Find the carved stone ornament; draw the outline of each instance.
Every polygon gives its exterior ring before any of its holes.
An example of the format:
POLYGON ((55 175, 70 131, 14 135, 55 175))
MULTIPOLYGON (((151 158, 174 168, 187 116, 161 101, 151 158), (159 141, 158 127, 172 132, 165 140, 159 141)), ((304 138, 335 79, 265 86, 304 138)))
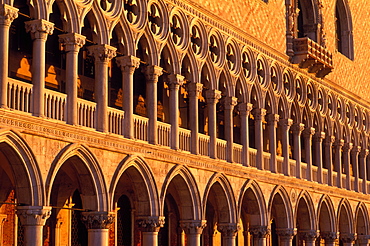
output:
POLYGON ((216 104, 221 97, 221 91, 217 90, 207 90, 206 93, 206 97, 207 103, 214 104, 216 104))
POLYGON ((80 34, 74 33, 69 33, 67 34, 62 34, 58 36, 59 38, 59 42, 65 47, 65 51, 69 52, 70 51, 76 51, 78 52, 80 48, 84 45, 85 45, 86 37, 80 34))
POLYGON ((134 73, 137 68, 139 68, 140 64, 140 58, 138 58, 134 56, 121 56, 116 58, 116 62, 118 66, 119 67, 120 67, 122 72, 126 72, 132 74, 134 73))
POLYGON ((298 233, 299 238, 304 240, 307 241, 311 242, 315 241, 318 236, 318 232, 315 230, 300 230, 298 233))
POLYGON ((287 240, 291 240, 296 233, 296 229, 294 228, 277 228, 276 231, 277 235, 279 236, 280 240, 284 240, 285 241, 287 240))
POLYGON ((16 8, 6 4, 2 4, 4 5, 0 6, 0 25, 10 26, 13 21, 18 17, 18 11, 20 11, 16 8))
POLYGON ((155 65, 150 65, 143 68, 143 72, 145 75, 146 79, 148 83, 157 83, 158 81, 159 75, 160 77, 163 73, 163 68, 160 67, 155 65))
POLYGON ((340 238, 343 242, 344 243, 353 243, 356 239, 356 235, 353 233, 340 233, 340 238))
POLYGON ((89 55, 94 56, 95 60, 99 60, 102 62, 107 62, 114 58, 116 55, 116 48, 105 44, 100 44, 102 45, 93 45, 88 47, 88 49, 89 55))
POLYGON ((23 226, 44 226, 47 219, 50 217, 51 213, 51 207, 41 206, 18 206, 16 212, 23 226))
POLYGON ((203 84, 202 83, 198 83, 190 82, 191 83, 187 83, 187 90, 189 94, 189 97, 196 97, 196 98, 198 97, 200 92, 202 92, 203 86, 203 84))
POLYGON ((141 218, 137 220, 137 223, 140 230, 144 232, 158 232, 160 229, 161 226, 162 228, 165 222, 164 217, 148 217, 146 218, 141 218))
POLYGON ((179 88, 182 84, 183 86, 184 80, 184 76, 177 74, 170 74, 168 77, 169 80, 168 83, 171 90, 179 90, 179 88))
POLYGON ((254 238, 266 238, 270 233, 270 229, 266 226, 252 226, 249 228, 249 232, 253 235, 254 238))
POLYGON ((180 221, 180 227, 184 230, 186 234, 201 234, 203 230, 206 226, 206 221, 202 220, 199 221, 195 220, 191 220, 187 221, 180 221))
POLYGON ((88 230, 89 229, 109 229, 109 228, 114 221, 114 215, 113 213, 103 212, 83 212, 82 215, 81 219, 84 223, 88 230))
POLYGON ((227 237, 232 237, 236 236, 237 232, 240 230, 240 226, 238 224, 228 223, 226 224, 219 224, 217 228, 222 234, 222 236, 227 237))
POLYGON ((322 238, 324 239, 326 243, 330 243, 334 242, 337 238, 337 232, 320 232, 321 239, 322 238))
POLYGON ((43 19, 39 19, 37 20, 33 20, 25 22, 27 32, 30 32, 32 40, 33 39, 42 39, 46 40, 47 36, 48 35, 52 35, 53 33, 54 27, 54 23, 52 23, 43 19))

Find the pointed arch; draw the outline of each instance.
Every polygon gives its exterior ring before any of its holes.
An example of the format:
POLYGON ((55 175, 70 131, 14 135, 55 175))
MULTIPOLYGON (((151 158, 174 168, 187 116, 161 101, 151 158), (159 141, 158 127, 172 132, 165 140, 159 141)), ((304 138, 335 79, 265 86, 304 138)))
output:
POLYGON ((349 202, 347 199, 342 199, 340 203, 339 203, 337 216, 338 226, 338 230, 341 234, 345 233, 346 234, 350 233, 354 233, 354 227, 353 229, 354 223, 353 218, 353 214, 350 203, 349 202))
POLYGON ((277 229, 281 228, 291 229, 289 228, 294 228, 293 215, 293 211, 290 199, 288 194, 284 187, 280 186, 276 186, 271 193, 270 199, 268 205, 268 209, 271 220, 275 220, 276 226, 277 229))
POLYGON ((317 224, 319 232, 335 232, 337 231, 336 224, 336 220, 334 207, 332 202, 329 196, 325 195, 323 195, 320 200, 318 206, 317 218, 318 224, 317 224))
POLYGON ((361 202, 360 202, 356 208, 355 215, 355 231, 354 231, 358 236, 361 235, 369 235, 369 225, 370 221, 369 220, 369 216, 367 208, 365 204, 361 202))
POLYGON ((302 191, 299 195, 297 201, 295 211, 296 211, 294 220, 296 224, 295 226, 298 227, 299 225, 298 232, 303 229, 303 231, 308 230, 317 230, 316 226, 317 226, 316 216, 315 212, 315 208, 313 203, 312 198, 308 192, 306 191, 302 191))

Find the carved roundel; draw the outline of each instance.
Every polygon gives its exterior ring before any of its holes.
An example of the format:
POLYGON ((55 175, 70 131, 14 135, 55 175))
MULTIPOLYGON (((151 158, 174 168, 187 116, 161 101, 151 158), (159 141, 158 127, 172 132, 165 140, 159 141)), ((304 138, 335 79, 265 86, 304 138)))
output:
POLYGON ((345 107, 345 111, 344 120, 345 118, 344 122, 348 123, 346 124, 351 124, 351 110, 349 104, 347 103, 345 107))
POLYGON ((314 100, 314 90, 312 84, 309 83, 307 86, 307 102, 308 106, 312 109, 314 109, 315 105, 314 100))
POLYGON ((360 125, 361 122, 360 121, 358 110, 359 109, 355 108, 353 114, 354 112, 353 117, 353 126, 357 128, 358 129, 360 125))
POLYGON ((327 107, 328 113, 331 118, 334 118, 335 111, 333 99, 331 95, 329 94, 327 98, 327 107))
POLYGON ((262 85, 263 86, 267 85, 266 84, 266 69, 265 65, 261 59, 258 59, 256 64, 257 76, 256 74, 258 83, 262 85))
POLYGON ((367 130, 368 132, 368 120, 367 113, 366 111, 362 113, 362 130, 366 132, 367 130))
POLYGON ((113 4, 112 5, 113 0, 100 0, 100 6, 102 9, 103 10, 109 12, 111 11, 113 4))
POLYGON ((318 90, 317 98, 317 102, 319 111, 322 112, 324 111, 324 97, 323 93, 321 89, 318 90))
POLYGON ((205 36, 203 30, 201 27, 200 22, 198 27, 196 24, 191 27, 190 32, 190 45, 192 50, 196 56, 201 57, 203 58, 206 54, 206 43, 205 45, 206 39, 204 38, 205 36))
POLYGON ((286 73, 284 73, 283 76, 283 80, 282 80, 284 92, 286 96, 290 99, 293 99, 293 93, 294 95, 292 85, 293 84, 292 81, 290 74, 286 73))
POLYGON ((271 82, 271 86, 273 90, 276 94, 280 94, 279 85, 279 78, 277 68, 274 66, 272 66, 270 70, 271 70, 270 72, 271 80, 270 78, 271 82))
POLYGON ((242 55, 242 59, 241 64, 242 74, 247 78, 251 79, 252 75, 252 61, 249 54, 247 52, 243 52, 242 55))
POLYGON ((155 37, 161 39, 165 39, 166 36, 168 32, 167 33, 168 27, 168 19, 165 11, 160 7, 159 3, 153 2, 148 5, 148 22, 149 28, 155 37))
POLYGON ((211 59, 212 62, 220 66, 221 66, 223 60, 221 54, 223 53, 222 44, 217 34, 216 33, 212 33, 209 37, 209 55, 211 59))
POLYGON ((239 59, 237 59, 238 55, 237 51, 235 47, 232 43, 228 43, 226 47, 226 62, 228 67, 230 71, 234 73, 234 74, 238 72, 239 68, 238 63, 239 59))
POLYGON ((124 0, 124 14, 128 22, 133 25, 140 26, 140 23, 144 23, 145 16, 143 13, 143 6, 140 0, 124 0))
POLYGON ((337 113, 338 119, 343 122, 344 121, 343 118, 345 114, 344 115, 342 103, 340 98, 338 98, 337 103, 337 111, 336 109, 337 113))
POLYGON ((170 17, 170 33, 173 43, 178 47, 182 49, 186 48, 188 39, 186 38, 188 35, 188 28, 186 22, 184 22, 182 16, 178 13, 174 14, 170 17))
POLYGON ((295 82, 295 88, 296 86, 295 95, 297 100, 300 105, 304 105, 305 97, 304 88, 304 84, 303 84, 301 79, 299 78, 297 78, 295 82))

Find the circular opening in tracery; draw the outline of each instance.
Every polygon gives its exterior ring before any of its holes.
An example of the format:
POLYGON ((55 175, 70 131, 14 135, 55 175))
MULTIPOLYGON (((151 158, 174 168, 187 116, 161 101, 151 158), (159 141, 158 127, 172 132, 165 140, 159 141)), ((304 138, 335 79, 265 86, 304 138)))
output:
POLYGON ((308 83, 307 88, 307 99, 308 107, 309 105, 312 109, 314 105, 313 104, 313 89, 310 83, 309 85, 308 83))
POLYGON ((275 67, 271 67, 271 72, 270 70, 271 76, 271 84, 272 88, 276 94, 278 91, 278 75, 275 67))
POLYGON ((190 37, 191 41, 191 47, 194 53, 194 54, 199 55, 201 54, 201 47, 202 41, 199 28, 197 26, 193 26, 191 29, 190 37))
POLYGON ((321 90, 319 90, 318 93, 318 98, 317 96, 318 102, 318 106, 320 111, 324 110, 323 109, 323 95, 321 90))
POLYGON ((126 18, 128 21, 128 22, 132 24, 137 22, 139 11, 139 6, 137 2, 137 0, 125 0, 124 3, 124 10, 126 18))
POLYGON ((211 59, 214 63, 215 63, 219 62, 220 58, 220 45, 218 40, 215 35, 211 35, 209 41, 209 51, 211 59))
POLYGON ((263 62, 261 60, 257 60, 257 79, 260 84, 263 85, 265 84, 265 68, 263 62))
POLYGON ((284 91, 286 96, 288 97, 292 96, 290 95, 291 91, 290 84, 290 79, 288 74, 286 73, 284 73, 283 78, 283 85, 284 91))
POLYGON ((148 16, 148 20, 150 29, 154 35, 160 35, 162 31, 163 27, 163 18, 160 11, 159 7, 155 4, 154 3, 149 7, 148 16))
POLYGON ((302 84, 300 79, 297 79, 296 82, 296 94, 298 102, 302 103, 303 97, 303 91, 302 84))
POLYGON ((172 39, 175 45, 180 45, 182 42, 184 34, 180 19, 177 15, 173 15, 171 19, 170 27, 172 39))
POLYGON ((235 70, 236 64, 236 60, 235 51, 234 47, 230 44, 228 44, 226 48, 226 56, 227 64, 230 70, 235 70))
POLYGON ((243 73, 246 78, 250 78, 249 77, 251 73, 251 64, 248 54, 245 52, 243 52, 242 55, 242 69, 243 73))

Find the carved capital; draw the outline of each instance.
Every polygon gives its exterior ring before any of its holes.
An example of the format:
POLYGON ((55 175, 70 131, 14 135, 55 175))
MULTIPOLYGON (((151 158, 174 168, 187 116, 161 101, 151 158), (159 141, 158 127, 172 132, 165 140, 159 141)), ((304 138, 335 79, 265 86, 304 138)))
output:
POLYGON ((198 220, 200 221, 192 220, 182 220, 184 221, 180 221, 180 227, 184 230, 186 234, 202 234, 203 229, 206 227, 206 221, 204 220, 198 220))
POLYGON ((343 151, 346 152, 350 152, 351 151, 353 147, 353 143, 345 143, 343 147, 343 151))
POLYGON ((267 110, 262 108, 258 108, 260 109, 256 109, 252 110, 252 113, 255 119, 255 120, 264 121, 265 119, 265 115, 266 117, 267 110))
POLYGON ((25 22, 27 32, 30 32, 32 40, 33 39, 41 39, 46 41, 48 35, 52 35, 53 33, 54 27, 54 23, 52 23, 43 19, 39 19, 37 20, 33 20, 25 22))
POLYGON ((353 243, 356 239, 356 235, 353 233, 340 233, 340 239, 345 243, 353 243))
POLYGON ((354 155, 358 155, 361 151, 361 146, 353 146, 353 148, 351 150, 351 154, 354 155))
POLYGON ((300 230, 298 233, 299 238, 304 240, 307 241, 311 242, 315 241, 319 234, 318 233, 316 230, 300 230))
POLYGON ((267 124, 271 126, 274 126, 276 128, 278 125, 278 123, 280 119, 278 114, 270 114, 266 116, 267 120, 267 124))
POLYGON ((317 142, 322 142, 323 140, 324 138, 325 140, 325 132, 316 132, 314 135, 314 141, 317 142))
POLYGON ((246 115, 250 115, 248 114, 252 111, 253 107, 253 104, 249 103, 239 103, 241 104, 237 105, 237 108, 240 113, 240 115, 244 116, 246 115))
POLYGON ((369 150, 367 149, 362 149, 360 153, 360 157, 362 158, 366 158, 368 156, 369 152, 369 150))
POLYGON ((134 56, 121 56, 116 58, 116 62, 118 67, 120 67, 121 71, 126 73, 133 74, 138 67, 139 69, 140 62, 140 58, 138 58, 134 56))
POLYGON ((324 239, 326 243, 333 243, 337 238, 337 232, 320 232, 321 239, 322 238, 324 239))
POLYGON ((293 124, 293 120, 291 119, 282 119, 279 121, 279 125, 283 127, 283 129, 287 130, 291 129, 290 128, 293 124))
POLYGON ((357 243, 361 245, 368 245, 370 240, 370 235, 357 235, 357 243))
POLYGON ((237 224, 232 223, 228 223, 224 224, 220 223, 219 225, 218 223, 218 228, 216 229, 221 232, 223 237, 235 237, 237 233, 240 229, 240 226, 237 224))
POLYGON ((290 240, 292 239, 295 234, 296 236, 296 228, 277 228, 276 231, 277 234, 281 240, 290 240))
POLYGON ((196 99, 199 95, 199 93, 201 93, 203 88, 203 84, 201 83, 190 82, 188 83, 187 84, 187 90, 189 94, 189 97, 196 97, 196 99))
POLYGON ((18 17, 18 11, 20 11, 16 8, 6 4, 2 4, 0 7, 0 25, 10 26, 13 21, 18 17))
POLYGON ((249 228, 249 232, 253 235, 254 238, 266 238, 270 233, 270 229, 266 226, 252 226, 249 228))
POLYGON ((238 102, 238 98, 234 97, 226 97, 224 101, 224 105, 225 109, 232 110, 233 110, 235 106, 236 106, 238 102))
POLYGON ((93 45, 88 47, 88 53, 95 58, 95 61, 108 62, 116 56, 116 48, 108 45, 106 44, 101 44, 99 45, 93 45))
POLYGON ((105 212, 84 212, 83 211, 81 220, 82 220, 87 228, 88 229, 109 229, 109 228, 114 221, 114 217, 115 217, 113 213, 105 212))
POLYGON ((302 123, 296 123, 298 124, 293 124, 291 128, 292 132, 297 135, 302 135, 300 134, 304 131, 305 127, 303 126, 306 126, 302 123))
POLYGON ((148 83, 157 83, 158 81, 159 75, 160 77, 163 73, 163 68, 160 67, 155 65, 149 65, 143 68, 143 72, 145 75, 147 84, 148 83))
POLYGON ((343 139, 339 139, 335 141, 334 146, 335 146, 339 149, 341 149, 344 145, 344 140, 343 139))
POLYGON ((217 104, 218 101, 221 97, 221 91, 217 90, 207 90, 206 93, 206 97, 207 103, 212 104, 217 104))
POLYGON ((74 51, 78 52, 80 48, 84 45, 85 45, 86 39, 86 37, 80 34, 74 33, 70 33, 66 34, 62 34, 58 36, 59 38, 59 42, 65 47, 65 51, 70 52, 70 51, 74 51))
POLYGON ((315 133, 315 128, 311 127, 308 127, 304 129, 302 133, 303 137, 308 138, 308 137, 312 137, 315 133))
POLYGON ((144 218, 139 218, 137 221, 139 229, 144 232, 158 232, 160 229, 161 226, 162 228, 165 222, 164 217, 146 217, 144 218))
POLYGON ((182 84, 183 85, 185 77, 181 75, 177 74, 170 74, 168 77, 169 81, 167 82, 170 88, 170 90, 179 90, 179 88, 182 84))
POLYGON ((16 212, 23 226, 44 226, 47 219, 50 217, 51 213, 51 207, 41 206, 18 206, 16 212))

